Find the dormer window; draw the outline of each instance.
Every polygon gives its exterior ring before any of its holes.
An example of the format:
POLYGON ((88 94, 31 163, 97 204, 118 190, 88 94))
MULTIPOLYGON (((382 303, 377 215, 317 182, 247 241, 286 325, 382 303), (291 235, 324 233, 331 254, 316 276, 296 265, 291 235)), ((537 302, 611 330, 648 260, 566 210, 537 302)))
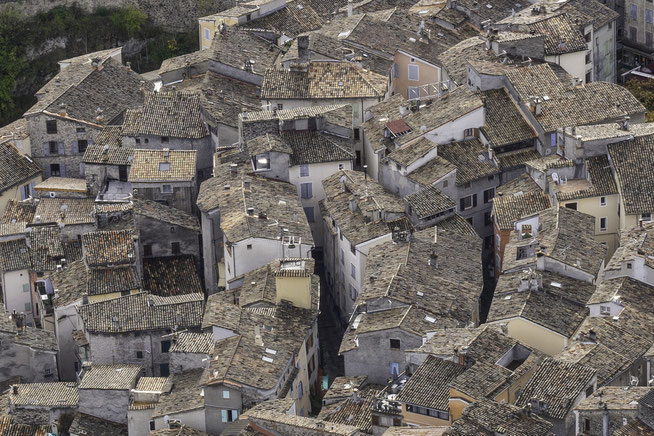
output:
POLYGON ((270 169, 270 160, 268 152, 263 154, 259 154, 255 156, 255 170, 266 170, 270 169))
POLYGON ((394 138, 405 135, 411 132, 411 128, 403 119, 401 119, 390 121, 386 124, 385 129, 388 133, 390 137, 394 138))

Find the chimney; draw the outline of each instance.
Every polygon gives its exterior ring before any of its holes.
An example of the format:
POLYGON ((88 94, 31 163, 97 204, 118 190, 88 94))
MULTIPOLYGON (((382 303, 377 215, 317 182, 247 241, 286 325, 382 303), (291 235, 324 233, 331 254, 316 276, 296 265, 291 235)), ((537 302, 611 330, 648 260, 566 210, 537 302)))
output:
POLYGON ((359 397, 358 390, 359 389, 355 388, 353 390, 353 401, 354 403, 358 403, 359 401, 359 397))
POLYGON ((432 250, 430 256, 428 263, 432 268, 432 269, 437 270, 438 268, 438 256, 435 251, 436 250, 432 250))
POLYGON ((629 131, 629 126, 630 118, 629 116, 625 116, 623 120, 621 122, 621 129, 625 131, 629 131))
POLYGON ((541 271, 545 270, 545 254, 543 251, 539 250, 536 254, 537 259, 536 268, 537 270, 541 271))
POLYGON ((248 216, 254 216, 254 208, 250 207, 249 208, 248 206, 247 211, 248 216))
POLYGON ((347 16, 350 17, 353 15, 353 0, 348 0, 347 7, 347 16))
POLYGON ((310 43, 308 35, 297 36, 298 51, 299 59, 303 59, 304 55, 307 54, 307 50, 309 49, 309 43, 310 43))
POLYGON ((230 174, 233 176, 237 174, 237 169, 238 165, 234 163, 232 164, 230 164, 230 174))
POLYGON ((13 395, 18 395, 19 390, 18 385, 12 385, 12 389, 13 395))

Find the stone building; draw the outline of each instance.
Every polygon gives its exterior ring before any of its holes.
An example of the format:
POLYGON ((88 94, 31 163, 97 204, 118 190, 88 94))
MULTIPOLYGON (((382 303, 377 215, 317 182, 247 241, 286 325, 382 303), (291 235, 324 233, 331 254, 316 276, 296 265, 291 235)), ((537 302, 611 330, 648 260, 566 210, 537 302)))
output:
POLYGON ((121 126, 107 126, 97 135, 95 144, 90 144, 84 153, 82 160, 84 166, 86 182, 90 195, 96 197, 100 201, 116 201, 125 200, 132 193, 131 186, 128 182, 128 176, 134 152, 132 147, 123 146, 120 137, 121 126))
POLYGON ((170 207, 154 201, 137 198, 133 200, 134 214, 134 224, 140 235, 139 242, 144 257, 158 257, 176 255, 192 255, 200 259, 200 224, 196 217, 181 210, 170 207))
POLYGON ((138 149, 160 150, 166 148, 173 150, 196 150, 196 162, 198 173, 197 177, 198 183, 210 176, 212 167, 212 159, 214 148, 210 134, 202 119, 200 98, 199 94, 170 90, 166 89, 155 93, 146 92, 144 104, 141 108, 127 110, 121 133, 122 139, 122 146, 132 147, 138 149))
POLYGON ((89 144, 93 144, 97 136, 106 125, 120 124, 127 108, 136 106, 143 101, 142 89, 144 85, 137 74, 109 56, 104 59, 92 59, 86 58, 72 63, 61 71, 36 94, 38 102, 25 113, 31 144, 31 155, 35 162, 44 169, 44 176, 84 177, 82 158, 89 144))
POLYGON ((15 422, 33 425, 41 425, 50 428, 60 420, 70 417, 77 412, 79 405, 78 384, 73 382, 38 383, 14 384, 7 395, 9 414, 15 422))
POLYGON ((170 350, 172 343, 172 332, 183 329, 198 330, 201 324, 204 305, 203 295, 198 293, 167 297, 163 297, 141 293, 76 307, 82 322, 80 329, 84 331, 88 340, 93 362, 100 364, 129 364, 142 366, 147 376, 169 376, 170 350))
POLYGON ((57 369, 57 358, 58 348, 56 338, 52 332, 17 324, 24 323, 20 314, 12 314, 2 311, 0 315, 0 335, 1 339, 0 348, 0 381, 6 381, 19 376, 23 382, 39 382, 58 381, 59 377, 57 369))
POLYGON ((0 186, 0 210, 5 210, 10 200, 21 201, 32 197, 36 197, 34 190, 34 186, 40 183, 42 179, 41 174, 42 172, 38 165, 29 157, 21 153, 11 140, 4 140, 0 139, 0 159, 3 163, 3 180, 0 186))
POLYGON ((143 369, 137 365, 115 365, 111 364, 105 365, 93 363, 85 367, 78 389, 79 401, 79 412, 98 418, 122 424, 127 424, 127 414, 130 398, 130 392, 136 385, 143 369))
POLYGON ((194 214, 196 210, 197 187, 196 168, 197 150, 171 150, 166 148, 162 150, 153 150, 139 149, 135 150, 128 180, 131 184, 134 191, 134 196, 159 202, 168 206, 182 210, 190 214, 194 214))
POLYGON ((202 184, 197 206, 202 212, 202 227, 205 285, 209 293, 214 293, 219 287, 236 288, 242 283, 244 274, 280 258, 308 257, 314 245, 309 225, 295 187, 289 183, 270 179, 251 174, 249 162, 247 165, 228 164, 216 165, 215 176, 202 184))
POLYGON ((649 387, 611 387, 607 386, 599 389, 576 406, 573 410, 574 428, 575 434, 612 434, 637 417, 639 400, 652 391, 649 387))

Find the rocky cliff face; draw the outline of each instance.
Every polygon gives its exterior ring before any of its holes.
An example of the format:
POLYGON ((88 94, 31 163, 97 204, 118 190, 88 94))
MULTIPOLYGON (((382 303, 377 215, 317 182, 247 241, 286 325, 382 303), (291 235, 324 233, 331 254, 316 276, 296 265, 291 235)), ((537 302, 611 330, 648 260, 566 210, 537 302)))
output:
POLYGON ((197 28, 197 18, 202 17, 234 6, 236 0, 100 0, 0 0, 1 7, 13 6, 27 16, 32 16, 39 12, 46 11, 57 6, 71 6, 75 5, 90 12, 99 7, 116 8, 129 4, 133 4, 143 11, 157 25, 168 31, 175 32, 186 31, 197 28))

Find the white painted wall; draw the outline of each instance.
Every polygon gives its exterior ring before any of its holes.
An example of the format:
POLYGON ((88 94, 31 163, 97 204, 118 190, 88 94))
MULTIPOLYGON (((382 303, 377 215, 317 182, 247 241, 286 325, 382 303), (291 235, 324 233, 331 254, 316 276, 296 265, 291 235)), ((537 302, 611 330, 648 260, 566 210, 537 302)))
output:
POLYGON ((25 314, 25 322, 29 325, 34 326, 34 319, 36 315, 32 293, 32 287, 30 281, 30 275, 28 270, 18 270, 16 271, 9 271, 4 273, 3 281, 4 301, 6 310, 10 312, 14 311, 25 314))

